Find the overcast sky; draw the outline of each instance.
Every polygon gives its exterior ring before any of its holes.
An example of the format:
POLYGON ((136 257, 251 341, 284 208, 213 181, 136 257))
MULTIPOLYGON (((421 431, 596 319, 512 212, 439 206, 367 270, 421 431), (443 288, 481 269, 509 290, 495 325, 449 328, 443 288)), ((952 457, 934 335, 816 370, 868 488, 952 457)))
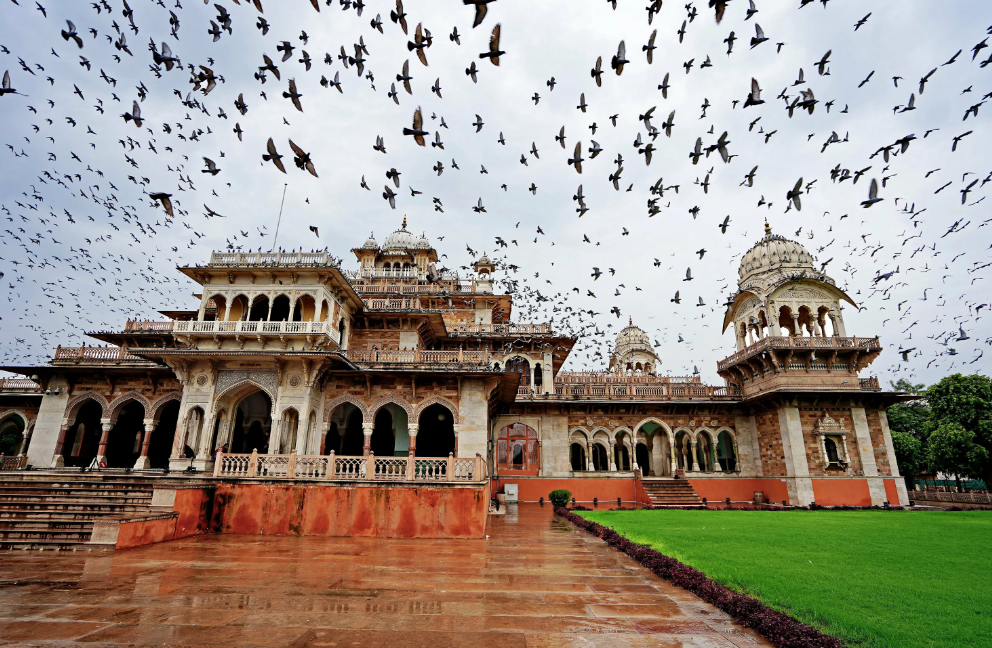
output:
POLYGON ((862 308, 844 311, 849 335, 880 335, 886 350, 867 373, 930 383, 951 372, 990 372, 988 309, 992 234, 987 155, 992 65, 981 68, 992 48, 972 53, 992 23, 992 4, 981 0, 933 1, 832 0, 798 9, 799 0, 756 0, 758 14, 745 22, 746 0, 732 0, 720 25, 702 0, 681 44, 677 32, 688 15, 683 2, 668 0, 649 26, 642 1, 574 1, 493 1, 482 25, 472 29, 473 9, 456 2, 406 2, 410 37, 419 22, 434 36, 425 68, 407 46, 408 37, 389 18, 390 3, 369 1, 361 16, 337 3, 315 12, 308 0, 263 0, 269 35, 256 28, 257 9, 223 0, 233 22, 216 43, 207 32, 218 9, 191 0, 177 9, 179 39, 170 36, 169 9, 149 0, 130 0, 138 33, 128 28, 121 0, 108 0, 113 13, 76 0, 44 1, 47 17, 29 0, 3 4, 0 62, 18 93, 0 96, 1 285, 0 360, 7 365, 46 362, 57 346, 90 343, 83 331, 121 329, 126 318, 161 319, 158 309, 195 308, 197 286, 175 271, 175 265, 205 263, 214 248, 271 249, 284 185, 288 184, 278 248, 326 248, 354 268, 352 249, 373 232, 380 243, 407 216, 411 232, 427 234, 448 268, 460 269, 482 250, 520 268, 501 274, 517 281, 515 321, 549 321, 583 336, 567 368, 604 368, 609 345, 630 316, 656 340, 664 374, 685 375, 697 366, 706 381, 717 382, 716 361, 734 351, 733 333, 721 334, 723 303, 735 293, 739 258, 761 237, 765 217, 775 231, 802 243, 862 308), (209 95, 193 94, 207 112, 181 104, 192 89, 188 64, 209 66, 224 79, 209 95), (633 141, 651 141, 638 117, 654 106, 656 128, 675 110, 673 135, 658 137, 650 166, 633 141), (713 154, 693 167, 689 155, 698 136, 708 146, 727 131, 731 163, 713 154), (167 43, 186 69, 153 73, 149 39, 167 43), (444 151, 401 135, 420 105, 426 131, 440 131, 444 151), (779 95, 785 87, 790 100, 809 87, 818 101, 813 115, 797 110, 791 120, 779 95), (342 46, 351 55, 360 35, 368 48, 364 79, 337 60, 342 46), (586 152, 594 138, 604 150, 578 173, 566 163, 577 140, 586 152), (319 179, 292 166, 289 138, 311 153, 319 179), (496 23, 502 24, 499 67, 479 58, 496 23), (123 119, 142 83, 147 89, 141 129, 123 119), (144 193, 169 192, 181 211, 172 222, 144 193), (812 185, 799 210, 787 210, 786 193, 800 177, 812 185), (287 176, 261 160, 269 136, 286 159, 287 176), (386 94, 409 58, 413 96, 397 83, 399 107, 386 94), (381 196, 391 167, 401 172, 395 211, 381 196), (873 152, 913 133, 907 152, 885 161, 873 152), (648 217, 649 188, 661 177, 666 188, 659 214, 648 217), (255 80, 264 52, 277 63, 283 79, 255 80), (839 166, 852 172, 871 167, 858 182, 831 182, 830 171, 839 166), (752 76, 760 83, 764 105, 743 109, 752 76), (630 62, 619 77, 609 67, 622 39, 630 62), (74 21, 85 47, 59 37, 67 18, 74 21), (881 203, 862 209, 872 177, 879 180, 881 203), (304 112, 281 96, 295 78, 304 112), (579 218, 572 198, 581 182, 589 211, 579 218), (297 48, 284 64, 276 47, 285 39, 297 48), (117 21, 133 57, 115 49, 117 21), (603 57, 602 88, 589 75, 599 55, 603 57), (658 29, 653 65, 641 49, 658 29), (319 84, 339 72, 343 94, 319 84), (608 180, 623 155, 620 192, 608 180), (829 75, 819 76, 815 65, 829 49, 829 75), (215 177, 202 173, 204 156, 222 169, 215 177), (770 39, 750 50, 757 23, 770 39), (249 108, 242 116, 233 105, 240 92, 249 108), (386 155, 373 150, 377 134, 385 138, 386 155), (754 187, 739 186, 756 164, 754 187), (670 72, 668 99, 656 88, 670 72), (299 61, 304 49, 313 61, 309 73, 299 61), (975 115, 962 122, 967 107, 984 102, 975 115), (973 130, 952 154, 952 138, 973 130), (898 112, 913 92, 916 110, 898 112), (732 30, 737 38, 729 57, 725 40, 732 30), (821 149, 833 131, 844 141, 821 149), (921 96, 918 81, 936 67, 921 96), (708 194, 697 184, 711 170, 708 194), (474 60, 478 84, 464 73, 474 60), (384 35, 369 25, 380 13, 384 35), (236 121, 245 132, 241 143, 232 131, 236 121), (566 149, 554 140, 564 125, 566 149), (205 218, 205 205, 225 218, 205 218), (903 363, 898 348, 915 349, 903 363), (964 202, 960 191, 978 179, 964 202), (448 38, 457 26, 462 45, 448 38), (442 99, 430 91, 439 78, 442 99), (584 92, 588 112, 576 109, 584 92), (726 235, 717 226, 730 215, 726 235), (806 83, 794 86, 802 67, 806 83))

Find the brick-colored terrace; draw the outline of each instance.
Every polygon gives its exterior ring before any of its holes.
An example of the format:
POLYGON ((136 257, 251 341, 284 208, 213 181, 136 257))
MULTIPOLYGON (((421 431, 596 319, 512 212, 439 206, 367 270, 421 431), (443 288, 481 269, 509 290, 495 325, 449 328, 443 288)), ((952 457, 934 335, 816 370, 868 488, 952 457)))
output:
POLYGON ((23 645, 50 645, 325 646, 464 648, 479 646, 506 648, 575 646, 732 647, 771 645, 750 631, 733 624, 726 615, 657 577, 597 539, 552 516, 549 506, 520 505, 519 512, 491 518, 488 540, 386 540, 359 538, 240 536, 202 536, 112 554, 59 554, 31 552, 4 554, 0 583, 0 641, 23 645))

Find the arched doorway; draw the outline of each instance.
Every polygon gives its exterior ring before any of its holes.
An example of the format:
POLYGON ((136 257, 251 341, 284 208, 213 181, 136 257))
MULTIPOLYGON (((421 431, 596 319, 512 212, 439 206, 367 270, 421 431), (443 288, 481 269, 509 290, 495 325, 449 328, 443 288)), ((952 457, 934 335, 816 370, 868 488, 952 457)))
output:
POLYGON ((737 463, 736 450, 731 435, 725 430, 720 432, 717 438, 717 459, 723 471, 728 472, 735 472, 737 469, 737 463))
POLYGON ((675 444, 674 453, 675 451, 677 465, 680 470, 691 471, 693 462, 690 437, 686 431, 678 431, 675 436, 675 444))
POLYGON ((7 456, 13 456, 19 453, 22 440, 24 436, 24 421, 19 415, 14 414, 0 422, 0 454, 7 456))
POLYGON ((595 443, 590 446, 591 454, 592 452, 593 466, 595 471, 609 471, 609 463, 607 450, 604 444, 599 443, 595 443))
POLYGON ((570 444, 570 458, 572 471, 586 471, 588 466, 586 459, 585 449, 581 443, 575 442, 570 444))
POLYGON ((503 427, 500 431, 498 437, 498 458, 501 471, 538 471, 540 467, 539 446, 536 430, 522 423, 517 422, 503 427))
POLYGON ((714 468, 713 461, 713 446, 712 441, 708 434, 704 432, 700 432, 697 437, 697 456, 700 471, 707 472, 712 472, 714 468))
POLYGON ((278 454, 290 454, 296 447, 299 424, 299 414, 294 408, 287 408, 283 413, 279 438, 279 445, 278 454))
POLYGON ((139 401, 131 401, 126 403, 118 413, 116 423, 109 433, 106 449, 105 448, 107 466, 111 468, 126 468, 134 466, 136 460, 139 454, 144 431, 145 408, 139 401))
POLYGON ((614 447, 614 461, 618 471, 627 471, 631 470, 630 463, 630 454, 626 444, 621 441, 623 440, 618 440, 614 447))
POLYGON ((256 449, 261 455, 269 452, 269 441, 271 430, 271 401, 268 395, 262 391, 255 391, 241 400, 237 407, 231 439, 231 453, 250 453, 256 449))
POLYGON ((270 308, 269 297, 262 295, 255 298, 255 299, 251 306, 248 318, 251 321, 264 321, 268 319, 270 308))
POLYGON ((361 456, 363 452, 364 440, 362 411, 352 403, 344 403, 334 408, 329 417, 330 425, 325 440, 323 454, 329 454, 332 449, 337 455, 350 456, 361 456))
POLYGON ((289 320, 291 312, 289 297, 285 295, 279 295, 272 301, 272 308, 269 317, 269 321, 278 322, 289 320))
POLYGON ((394 456, 395 444, 395 433, 393 423, 393 417, 388 407, 381 407, 375 415, 373 432, 370 443, 370 451, 377 456, 394 456))
POLYGON ((646 444, 642 443, 638 443, 635 448, 635 457, 638 467, 641 471, 642 475, 648 475, 651 471, 651 467, 650 456, 646 444))
POLYGON ((453 415, 444 405, 434 404, 424 409, 420 415, 416 447, 416 457, 446 457, 455 452, 455 441, 453 415))
POLYGON ((530 364, 528 360, 520 356, 514 356, 506 361, 505 366, 505 371, 520 374, 519 386, 529 388, 531 384, 531 375, 530 364))
POLYGON ((168 467, 176 432, 180 408, 180 402, 175 400, 166 404, 160 411, 158 424, 151 437, 148 454, 150 466, 154 468, 163 469, 168 467))
POLYGON ((81 406, 77 412, 75 421, 67 431, 62 453, 65 466, 88 466, 95 458, 102 433, 101 419, 103 410, 98 402, 90 400, 81 406))

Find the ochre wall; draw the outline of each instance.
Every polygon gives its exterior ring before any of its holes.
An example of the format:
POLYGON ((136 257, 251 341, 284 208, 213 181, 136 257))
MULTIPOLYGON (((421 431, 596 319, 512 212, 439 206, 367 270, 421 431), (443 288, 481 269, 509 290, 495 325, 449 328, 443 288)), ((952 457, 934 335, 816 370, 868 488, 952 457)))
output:
POLYGON ((116 545, 116 549, 124 549, 171 540, 175 539, 177 517, 171 516, 149 520, 139 520, 132 522, 125 522, 120 524, 116 545))
POLYGON ((484 536, 490 492, 487 487, 470 487, 392 486, 388 487, 244 484, 220 484, 214 498, 211 528, 212 532, 275 535, 313 535, 423 538, 480 538, 484 536))
POLYGON ((899 505, 900 503, 899 495, 896 481, 903 478, 899 477, 894 479, 886 479, 883 481, 885 489, 886 499, 892 505, 899 505))
POLYGON ((209 528, 214 492, 214 488, 177 489, 173 510, 179 513, 175 530, 175 538, 181 538, 209 532, 209 528))
MULTIPOLYGON (((507 484, 518 484, 518 501, 537 502, 542 497, 547 501, 552 490, 561 489, 569 490, 577 502, 591 502, 596 497, 601 502, 615 502, 619 496, 623 502, 635 502, 636 488, 634 478, 617 479, 613 478, 533 478, 513 476, 500 476, 499 481, 500 491, 507 484)), ((645 494, 637 501, 647 501, 645 494)))
POLYGON ((871 506, 871 497, 867 481, 863 479, 840 479, 822 480, 813 479, 813 485, 814 499, 817 505, 828 506, 871 506))
POLYGON ((722 502, 728 497, 734 502, 752 502, 756 491, 762 491, 767 502, 774 503, 780 503, 784 500, 788 500, 788 492, 786 483, 779 479, 741 479, 729 478, 707 479, 690 479, 689 483, 701 498, 705 498, 710 502, 722 502))

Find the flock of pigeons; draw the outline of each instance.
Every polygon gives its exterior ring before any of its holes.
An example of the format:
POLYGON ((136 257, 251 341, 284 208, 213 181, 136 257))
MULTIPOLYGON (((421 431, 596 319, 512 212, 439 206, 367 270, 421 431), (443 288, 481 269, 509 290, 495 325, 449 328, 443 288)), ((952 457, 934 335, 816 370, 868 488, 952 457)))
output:
MULTIPOLYGON (((255 158, 276 182, 354 174, 354 190, 371 192, 384 208, 405 207, 424 192, 400 181, 403 171, 386 163, 380 176, 336 164, 275 131, 307 113, 313 95, 331 90, 352 99, 351 74, 374 92, 388 84, 385 100, 412 115, 403 130, 377 135, 372 150, 387 156, 387 146, 426 150, 433 179, 461 170, 456 158, 447 159, 444 139, 486 137, 500 148, 521 145, 508 122, 489 126, 481 113, 457 122, 421 106, 428 98, 443 105, 442 77, 430 73, 437 40, 469 61, 458 84, 496 83, 515 51, 503 51, 516 18, 493 0, 462 0, 471 28, 434 33, 399 1, 292 0, 292 9, 264 0, 204 0, 210 18, 197 6, 194 19, 178 0, 98 0, 90 3, 60 2, 56 12, 34 0, 10 0, 7 25, 30 24, 41 14, 48 29, 35 35, 52 44, 48 61, 27 58, 0 42, 0 108, 10 117, 2 128, 6 169, 29 169, 34 178, 19 189, 0 183, 0 280, 9 298, 0 318, 4 364, 44 361, 56 343, 82 343, 80 329, 119 328, 121 317, 150 317, 138 300, 173 307, 190 287, 170 267, 180 253, 202 262, 207 249, 271 249, 278 225, 250 225, 224 208, 230 192, 250 190, 224 171, 232 157, 255 158), (285 34, 266 10, 310 12, 309 22, 327 20, 330 9, 342 10, 355 26, 355 39, 336 48, 302 33, 285 34), (373 38, 401 39, 409 56, 384 78, 373 73, 373 38), (267 50, 235 54, 253 61, 249 77, 222 48, 237 30, 254 30, 267 50), (188 31, 219 49, 215 55, 199 58, 188 31)), ((889 373, 913 377, 927 369, 977 371, 992 334, 976 334, 990 301, 981 284, 992 261, 985 245, 949 259, 941 248, 947 238, 987 241, 983 207, 952 217, 928 212, 919 199, 888 195, 888 183, 925 139, 944 138, 948 156, 977 141, 968 140, 992 93, 966 87, 953 111, 964 114, 958 132, 943 126, 881 142, 869 159, 838 162, 825 177, 786 179, 789 188, 776 196, 760 167, 747 161, 757 146, 769 145, 784 123, 817 114, 848 116, 854 99, 824 98, 815 81, 832 75, 835 55, 832 49, 805 64, 777 96, 755 75, 712 102, 704 97, 699 118, 664 105, 720 60, 695 57, 657 73, 657 88, 632 88, 640 111, 608 114, 602 124, 567 124, 522 148, 519 165, 560 164, 560 175, 575 178, 565 235, 592 246, 585 274, 579 261, 564 260, 575 286, 560 286, 527 262, 521 243, 554 247, 541 224, 488 211, 482 198, 458 206, 432 195, 432 211, 460 221, 490 215, 502 287, 515 296, 514 320, 549 321, 580 340, 572 356, 578 366, 602 367, 626 312, 614 300, 629 294, 646 302, 669 305, 670 321, 650 331, 663 359, 665 344, 686 344, 696 373, 715 359, 693 345, 692 324, 722 310, 738 289, 732 275, 683 299, 695 279, 693 264, 672 290, 646 277, 681 254, 701 263, 708 249, 659 253, 636 278, 620 277, 608 261, 630 238, 634 220, 611 213, 620 242, 596 240, 583 230, 587 213, 599 214, 590 197, 604 191, 641 194, 647 218, 689 218, 671 208, 673 198, 706 195, 727 177, 762 196, 739 213, 711 215, 697 203, 686 211, 709 231, 711 260, 718 246, 740 254, 747 245, 725 243, 728 233, 750 237, 774 203, 783 208, 796 239, 832 262, 861 309, 897 307, 883 322, 885 341, 896 347, 889 373), (802 211, 812 190, 862 181, 863 199, 843 214, 808 217, 802 211), (906 225, 903 235, 872 235, 870 219, 862 221, 863 236, 842 243, 831 233, 845 218, 877 213, 883 204, 891 205, 906 225), (710 110, 749 114, 747 131, 702 126, 710 110), (632 128, 632 153, 596 142, 597 130, 632 128), (959 294, 940 290, 948 278, 964 275, 974 288, 959 294), (667 142, 690 128, 695 136, 692 148, 675 152, 667 142), (661 175, 643 186, 630 178, 632 165, 661 175), (856 277, 858 256, 875 266, 874 277, 856 277), (924 238, 924 227, 938 221, 941 237, 924 238), (814 224, 831 242, 814 247, 814 224), (958 314, 944 317, 949 302, 958 314)), ((651 0, 646 7, 646 39, 623 39, 608 53, 592 56, 581 46, 570 56, 587 61, 574 114, 583 120, 612 76, 621 84, 636 66, 662 66, 660 38, 688 43, 698 20, 713 20, 729 33, 719 44, 721 57, 736 57, 744 44, 777 57, 790 46, 765 34, 756 0, 696 0, 683 4, 651 0)), ((914 78, 892 77, 893 88, 910 95, 892 110, 894 117, 925 107, 924 92, 948 65, 971 65, 976 72, 992 64, 991 26, 984 37, 914 78)), ((948 178, 936 160, 914 187, 944 177, 937 194, 954 187, 965 209, 982 204, 992 172, 979 170, 948 178)), ((553 75, 530 98, 536 111, 558 99, 553 75)), ((851 139, 834 130, 818 144, 819 154, 832 153, 851 139)), ((831 0, 792 0, 802 12, 811 4, 833 11, 831 0)), ((320 221, 287 223, 320 237, 320 221)), ((874 22, 870 12, 852 24, 855 33, 874 22)), ((533 181, 514 189, 537 197, 540 187, 533 181)), ((347 244, 362 236, 356 228, 336 237, 347 244)), ((872 82, 874 71, 850 86, 852 93, 872 82)), ((618 11, 618 0, 607 0, 599 11, 618 11)), ((483 251, 472 242, 464 248, 470 258, 483 251)))

